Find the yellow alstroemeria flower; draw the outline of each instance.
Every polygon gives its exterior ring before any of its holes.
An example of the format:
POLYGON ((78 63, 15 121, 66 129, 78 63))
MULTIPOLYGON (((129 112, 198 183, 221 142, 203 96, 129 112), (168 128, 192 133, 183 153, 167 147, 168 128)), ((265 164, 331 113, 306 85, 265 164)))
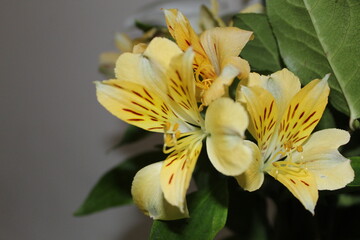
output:
POLYGON ((202 147, 202 142, 205 136, 210 160, 216 169, 225 175, 234 176, 238 175, 245 171, 251 160, 251 150, 248 146, 243 144, 244 133, 248 124, 248 119, 246 111, 241 105, 228 98, 220 98, 208 107, 205 120, 201 117, 195 97, 195 84, 192 66, 194 54, 191 48, 184 53, 174 42, 164 38, 154 38, 142 54, 128 53, 122 54, 117 61, 115 70, 117 79, 114 79, 96 83, 98 101, 114 115, 128 123, 149 131, 164 133, 164 152, 169 154, 165 161, 152 164, 140 170, 134 178, 132 189, 134 201, 138 207, 153 218, 167 220, 183 218, 188 216, 185 197, 196 162, 202 147), (250 160, 239 161, 233 156, 245 155, 250 160), (232 116, 236 116, 236 121, 232 120, 232 116))
POLYGON ((180 48, 185 52, 191 46, 195 53, 195 57, 193 65, 196 75, 196 84, 201 90, 200 94, 202 105, 207 106, 214 100, 222 96, 227 94, 228 87, 237 75, 240 79, 247 78, 250 71, 249 63, 239 57, 240 52, 248 41, 253 38, 252 32, 239 29, 235 27, 219 27, 203 31, 199 37, 191 26, 189 21, 182 13, 175 9, 164 10, 167 24, 170 33, 177 43, 180 48))
POLYGON ((321 80, 315 79, 301 89, 300 80, 286 68, 269 76, 261 76, 255 73, 250 74, 247 87, 240 85, 238 99, 246 102, 250 118, 249 131, 257 141, 257 146, 252 143, 254 158, 248 170, 237 178, 238 183, 245 189, 249 191, 257 190, 262 185, 264 178, 264 173, 268 173, 287 187, 292 194, 313 214, 318 197, 318 190, 334 190, 344 187, 354 179, 354 172, 350 164, 350 160, 342 156, 338 151, 338 147, 347 143, 351 137, 348 132, 338 129, 326 129, 311 134, 321 117, 328 101, 329 89, 327 81, 328 75, 321 80))
POLYGON ((121 54, 126 52, 141 53, 145 50, 148 42, 153 38, 154 38, 158 31, 156 28, 153 28, 148 31, 144 33, 141 37, 133 39, 130 38, 127 34, 123 33, 116 33, 114 39, 115 45, 118 50, 117 52, 104 52, 100 54, 99 59, 99 71, 107 77, 113 77, 114 73, 113 71, 115 66, 116 61, 121 54))

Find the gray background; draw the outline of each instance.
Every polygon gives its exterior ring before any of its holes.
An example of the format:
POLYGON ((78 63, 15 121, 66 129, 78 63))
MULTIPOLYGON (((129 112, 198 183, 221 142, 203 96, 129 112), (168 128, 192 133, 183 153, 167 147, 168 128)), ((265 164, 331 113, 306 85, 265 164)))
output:
MULTIPOLYGON (((104 51, 115 50, 113 46, 113 36, 116 31, 134 32, 125 26, 131 21, 128 17, 140 11, 145 1, 139 0, 124 1, 118 0, 65 0, 61 1, 31 0, 0 0, 0 78, 1 82, 0 93, 0 130, 0 240, 50 240, 77 239, 98 240, 147 239, 151 221, 145 217, 133 206, 112 209, 86 217, 76 218, 72 216, 73 211, 80 205, 92 187, 103 173, 142 147, 151 148, 148 140, 141 144, 106 153, 107 149, 120 137, 126 125, 108 113, 97 103, 93 81, 104 79, 97 71, 99 54, 104 51)), ((152 136, 151 142, 160 141, 161 136, 152 136)), ((146 0, 147 5, 154 1, 146 0)), ((157 12, 161 8, 156 5, 157 12)))

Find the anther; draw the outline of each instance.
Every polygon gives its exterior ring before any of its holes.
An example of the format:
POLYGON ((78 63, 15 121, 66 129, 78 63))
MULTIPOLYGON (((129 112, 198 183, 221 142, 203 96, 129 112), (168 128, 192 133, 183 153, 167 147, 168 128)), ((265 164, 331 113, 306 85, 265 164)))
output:
POLYGON ((181 135, 180 131, 176 131, 175 133, 175 137, 176 139, 180 138, 181 135))
POLYGON ((175 123, 173 129, 174 133, 175 132, 178 130, 179 126, 179 124, 177 123, 175 123))
POLYGON ((299 146, 297 146, 296 150, 299 152, 303 152, 303 148, 300 144, 299 146))

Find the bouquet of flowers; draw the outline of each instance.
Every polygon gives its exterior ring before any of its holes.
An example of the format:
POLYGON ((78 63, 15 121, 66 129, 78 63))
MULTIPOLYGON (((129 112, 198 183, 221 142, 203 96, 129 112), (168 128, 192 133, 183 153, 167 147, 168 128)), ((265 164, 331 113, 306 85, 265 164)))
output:
POLYGON ((98 102, 112 114, 130 125, 119 146, 141 140, 149 131, 164 135, 163 145, 150 152, 144 152, 120 164, 103 176, 75 214, 85 215, 112 207, 133 203, 145 214, 154 219, 149 239, 213 239, 221 229, 227 228, 231 234, 227 239, 358 239, 360 234, 356 229, 356 220, 343 216, 360 211, 359 178, 357 173, 360 165, 359 125, 360 109, 360 64, 360 4, 355 0, 342 1, 268 0, 265 8, 259 5, 244 10, 226 22, 219 17, 215 0, 212 9, 202 6, 200 17, 200 33, 195 32, 188 19, 178 9, 163 9, 165 18, 164 26, 153 26, 138 22, 137 26, 145 32, 143 36, 133 40, 123 34, 117 35, 117 45, 122 52, 102 54, 100 70, 111 79, 95 83, 98 102), (194 191, 187 193, 192 179, 194 191))

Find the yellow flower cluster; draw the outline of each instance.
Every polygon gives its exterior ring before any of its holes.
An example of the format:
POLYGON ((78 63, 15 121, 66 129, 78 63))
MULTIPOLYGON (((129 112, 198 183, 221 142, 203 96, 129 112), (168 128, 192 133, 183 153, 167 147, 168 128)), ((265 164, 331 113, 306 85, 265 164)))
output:
POLYGON ((128 123, 147 130, 164 134, 164 152, 169 155, 164 161, 152 164, 140 170, 135 176, 132 187, 132 194, 136 205, 146 214, 155 219, 170 220, 184 218, 189 216, 186 203, 186 194, 204 139, 210 163, 222 174, 235 177, 241 187, 249 191, 260 189, 266 172, 287 187, 294 196, 299 199, 306 209, 313 213, 318 197, 318 190, 333 190, 341 188, 353 180, 354 172, 350 165, 350 160, 343 157, 338 151, 338 147, 347 143, 350 137, 348 132, 337 129, 327 129, 310 134, 321 118, 328 100, 329 90, 326 75, 322 80, 316 79, 301 89, 300 80, 292 73, 286 69, 264 76, 251 72, 247 61, 239 57, 240 52, 253 36, 252 32, 233 27, 224 26, 207 29, 199 35, 194 31, 186 17, 176 9, 164 10, 168 30, 175 41, 155 36, 148 44, 131 45, 134 50, 128 50, 117 57, 115 71, 115 78, 96 83, 98 101, 112 114, 128 123), (229 87, 237 77, 239 81, 235 101, 229 97, 229 87), (254 138, 257 144, 244 138, 246 129, 254 138))

